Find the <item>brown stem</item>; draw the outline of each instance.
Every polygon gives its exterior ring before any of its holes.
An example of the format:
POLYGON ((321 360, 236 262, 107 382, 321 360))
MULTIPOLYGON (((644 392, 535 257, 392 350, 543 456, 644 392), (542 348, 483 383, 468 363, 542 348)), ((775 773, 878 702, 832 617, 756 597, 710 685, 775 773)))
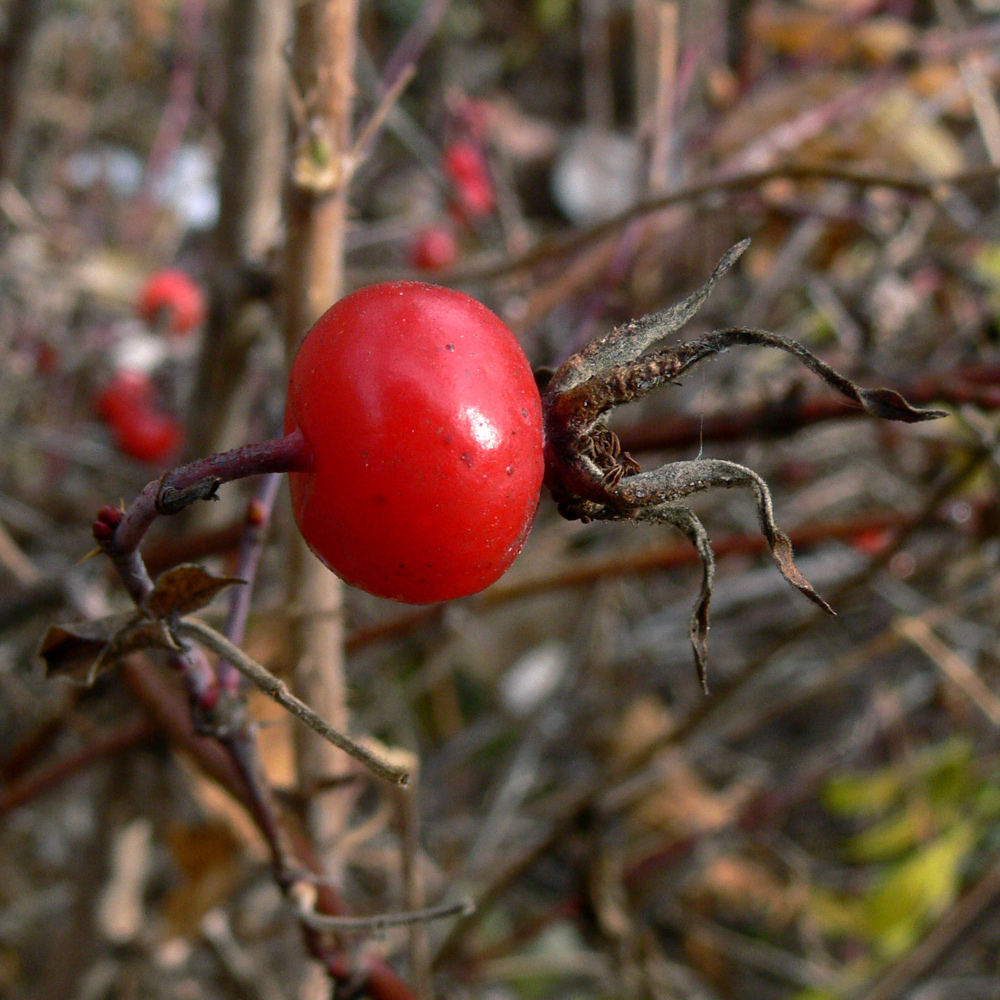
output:
MULTIPOLYGON (((295 38, 292 58, 293 92, 297 122, 292 151, 291 184, 287 199, 287 235, 285 269, 285 334, 287 354, 290 360, 310 325, 342 295, 347 191, 351 166, 351 119, 354 97, 354 70, 357 9, 355 0, 319 0, 294 6, 295 38)), ((290 616, 289 631, 295 686, 300 697, 340 731, 349 730, 343 660, 342 585, 313 555, 297 534, 292 540, 288 573, 290 616)), ((317 787, 346 768, 346 758, 313 733, 303 733, 298 744, 299 784, 304 790, 317 787)), ((308 825, 316 844, 328 844, 343 830, 351 794, 330 794, 314 798, 308 809, 308 825)))
MULTIPOLYGON (((135 656, 122 662, 122 675, 126 685, 155 720, 172 743, 192 758, 201 770, 216 781, 248 809, 259 826, 262 819, 254 795, 248 790, 247 775, 235 761, 232 752, 215 740, 199 736, 194 730, 188 709, 177 689, 167 678, 141 657, 135 656)), ((311 954, 324 963, 332 978, 345 986, 363 987, 374 1000, 415 1000, 414 994, 389 965, 377 959, 370 959, 363 970, 344 952, 330 945, 327 935, 309 928, 303 929, 311 954)), ((297 863, 318 876, 324 875, 321 866, 308 842, 293 828, 281 837, 297 863)), ((316 883, 316 913, 346 914, 349 908, 327 879, 323 878, 316 883)))

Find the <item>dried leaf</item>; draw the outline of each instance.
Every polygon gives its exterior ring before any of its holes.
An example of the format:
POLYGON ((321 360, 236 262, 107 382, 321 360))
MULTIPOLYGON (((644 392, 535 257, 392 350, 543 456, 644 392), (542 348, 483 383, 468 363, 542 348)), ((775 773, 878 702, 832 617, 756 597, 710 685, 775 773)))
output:
POLYGON ((70 625, 53 625, 47 630, 38 650, 38 656, 45 660, 47 677, 61 675, 80 680, 92 679, 92 671, 102 653, 116 633, 135 616, 130 612, 93 621, 70 625))
POLYGON ((182 564, 164 572, 156 580, 154 589, 143 603, 143 611, 154 618, 160 619, 172 614, 184 616, 206 608, 221 591, 233 584, 245 584, 243 580, 231 577, 218 577, 195 564, 182 564))
POLYGON ((89 684, 101 673, 112 666, 117 659, 139 649, 158 648, 174 651, 180 648, 162 622, 152 621, 134 612, 126 612, 79 624, 51 626, 47 631, 37 653, 46 663, 46 677, 61 675, 89 684))
POLYGON ((123 656, 142 649, 157 648, 172 652, 177 652, 183 649, 163 622, 148 619, 140 615, 136 615, 117 632, 99 657, 98 666, 102 669, 123 656))
POLYGON ((196 933, 205 914, 228 899, 239 881, 244 842, 224 819, 213 817, 193 825, 173 823, 167 827, 164 839, 180 875, 164 900, 164 918, 172 935, 189 937, 196 933))
POLYGON ((724 829, 734 823, 752 790, 748 786, 736 784, 722 792, 714 790, 689 763, 674 751, 668 750, 658 755, 653 766, 657 780, 636 803, 631 816, 632 821, 643 831, 655 831, 675 837, 697 836, 724 829))

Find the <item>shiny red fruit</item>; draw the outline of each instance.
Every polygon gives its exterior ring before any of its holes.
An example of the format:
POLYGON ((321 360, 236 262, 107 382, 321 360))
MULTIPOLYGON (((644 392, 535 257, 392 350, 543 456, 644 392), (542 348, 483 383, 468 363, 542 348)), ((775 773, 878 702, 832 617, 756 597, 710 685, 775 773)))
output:
POLYGON ((161 313, 166 313, 169 330, 178 336, 190 333, 203 323, 206 312, 205 298, 200 288, 188 274, 178 269, 164 269, 154 273, 142 288, 137 306, 139 314, 150 323, 156 322, 161 313))
POLYGON ((357 290, 330 308, 307 334, 292 365, 285 421, 286 432, 300 430, 312 451, 312 470, 290 474, 293 511, 302 534, 318 557, 347 582, 376 595, 410 603, 432 603, 473 594, 497 580, 520 552, 534 519, 543 473, 541 404, 531 369, 519 344, 501 320, 475 300, 460 292, 417 282, 390 282, 357 290))

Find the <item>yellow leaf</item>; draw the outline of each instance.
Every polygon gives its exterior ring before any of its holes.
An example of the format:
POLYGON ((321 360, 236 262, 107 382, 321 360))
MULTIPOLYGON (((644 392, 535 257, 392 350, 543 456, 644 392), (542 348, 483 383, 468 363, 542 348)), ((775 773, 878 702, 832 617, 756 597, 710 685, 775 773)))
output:
POLYGON ((913 854, 904 862, 894 867, 864 901, 865 921, 869 937, 884 957, 895 957, 909 949, 932 920, 943 912, 957 898, 964 868, 977 839, 973 825, 961 822, 913 854))

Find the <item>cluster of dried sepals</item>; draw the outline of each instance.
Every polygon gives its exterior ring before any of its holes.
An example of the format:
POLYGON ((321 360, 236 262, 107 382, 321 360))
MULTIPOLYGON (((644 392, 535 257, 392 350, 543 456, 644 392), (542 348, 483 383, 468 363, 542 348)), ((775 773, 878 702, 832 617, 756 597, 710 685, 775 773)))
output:
POLYGON ((839 392, 877 417, 913 423, 945 416, 944 411, 915 409, 892 389, 861 389, 797 343, 767 331, 739 328, 723 329, 673 348, 649 349, 684 325, 701 307, 717 281, 732 267, 750 243, 746 239, 726 252, 707 282, 685 300, 665 310, 625 323, 570 357, 543 387, 546 440, 546 481, 562 515, 568 519, 649 521, 671 524, 685 534, 695 546, 703 564, 701 592, 691 619, 691 637, 699 678, 705 691, 708 614, 715 568, 713 550, 701 521, 681 500, 711 488, 746 487, 753 491, 762 530, 779 570, 788 582, 829 613, 833 611, 795 567, 790 540, 775 524, 769 487, 757 473, 735 462, 713 459, 672 462, 645 473, 629 454, 621 451, 619 439, 605 424, 612 408, 640 399, 657 388, 674 382, 698 363, 735 345, 765 345, 790 353, 839 392))

